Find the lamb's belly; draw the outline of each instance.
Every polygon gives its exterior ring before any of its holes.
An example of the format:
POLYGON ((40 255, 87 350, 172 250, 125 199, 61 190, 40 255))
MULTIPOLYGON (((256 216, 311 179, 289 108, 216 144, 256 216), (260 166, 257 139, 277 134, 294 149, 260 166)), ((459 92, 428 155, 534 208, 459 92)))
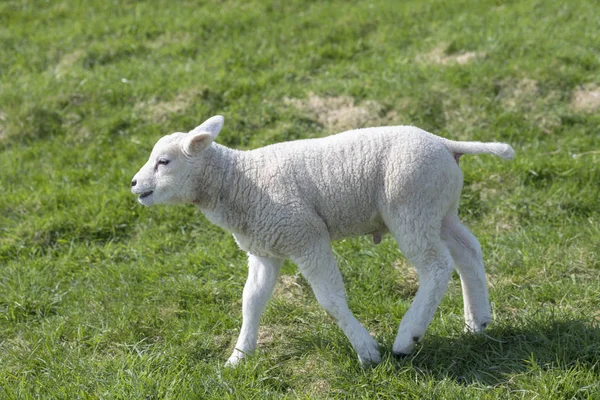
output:
POLYGON ((282 253, 274 248, 274 246, 269 242, 265 240, 258 239, 244 234, 234 233, 233 235, 236 242, 241 249, 246 252, 260 257, 282 258, 286 258, 288 255, 282 253))
POLYGON ((353 219, 345 220, 335 220, 327 221, 327 223, 331 239, 336 240, 348 237, 387 232, 387 228, 379 214, 374 214, 367 218, 359 218, 355 215, 353 219))

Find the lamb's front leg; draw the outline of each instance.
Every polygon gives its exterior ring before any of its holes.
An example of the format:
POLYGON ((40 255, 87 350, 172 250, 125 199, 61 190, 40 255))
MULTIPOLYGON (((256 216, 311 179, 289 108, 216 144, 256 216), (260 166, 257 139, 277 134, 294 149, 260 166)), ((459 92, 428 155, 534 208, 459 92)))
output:
POLYGON ((249 274, 243 292, 243 321, 241 331, 233 352, 226 364, 228 366, 236 365, 242 358, 256 349, 259 323, 261 316, 265 309, 267 303, 272 294, 274 287, 278 278, 283 260, 270 258, 264 258, 249 254, 249 274))

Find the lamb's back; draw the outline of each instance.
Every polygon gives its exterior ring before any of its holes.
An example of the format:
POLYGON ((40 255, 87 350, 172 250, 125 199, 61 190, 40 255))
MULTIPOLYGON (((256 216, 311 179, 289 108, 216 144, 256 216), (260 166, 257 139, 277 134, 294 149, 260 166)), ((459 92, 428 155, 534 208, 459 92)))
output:
POLYGON ((312 213, 326 223, 330 236, 336 238, 352 235, 360 235, 385 229, 380 213, 381 205, 402 196, 415 194, 414 179, 423 179, 423 174, 428 174, 439 158, 450 161, 451 157, 439 138, 418 128, 406 126, 371 128, 349 131, 323 138, 280 143, 255 150, 254 155, 263 162, 262 184, 275 202, 286 201, 286 214, 295 208, 300 216, 312 213))

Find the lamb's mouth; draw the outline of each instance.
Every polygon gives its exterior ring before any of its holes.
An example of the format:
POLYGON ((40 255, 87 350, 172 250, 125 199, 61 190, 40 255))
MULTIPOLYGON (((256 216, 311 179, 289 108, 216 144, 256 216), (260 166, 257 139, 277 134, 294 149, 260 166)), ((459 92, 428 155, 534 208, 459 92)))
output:
POLYGON ((147 191, 149 192, 142 193, 139 197, 139 199, 143 199, 148 197, 153 194, 153 191, 147 191))

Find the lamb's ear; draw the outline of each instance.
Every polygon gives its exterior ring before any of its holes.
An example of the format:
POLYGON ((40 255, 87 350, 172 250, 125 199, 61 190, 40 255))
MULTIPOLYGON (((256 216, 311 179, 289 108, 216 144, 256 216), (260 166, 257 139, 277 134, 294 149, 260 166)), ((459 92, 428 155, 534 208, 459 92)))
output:
POLYGON ((210 133, 214 140, 222 128, 224 123, 224 117, 220 115, 217 115, 210 118, 196 128, 189 132, 190 134, 194 134, 202 132, 205 133, 210 133))
POLYGON ((190 157, 196 156, 203 150, 209 146, 213 142, 213 138, 211 134, 207 132, 203 132, 195 134, 189 133, 184 139, 181 145, 181 149, 185 156, 190 157))
POLYGON ((212 143, 222 128, 225 119, 219 115, 212 117, 205 121, 205 122, 188 133, 182 145, 182 149, 185 154, 189 156, 193 156, 198 154, 212 143))

